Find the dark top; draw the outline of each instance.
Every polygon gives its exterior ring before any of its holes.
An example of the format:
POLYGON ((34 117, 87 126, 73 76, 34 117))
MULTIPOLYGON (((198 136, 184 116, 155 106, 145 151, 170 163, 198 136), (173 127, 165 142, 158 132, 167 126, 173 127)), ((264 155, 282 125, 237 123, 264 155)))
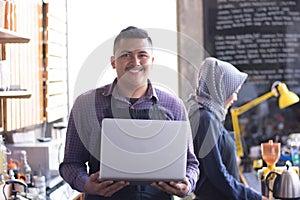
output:
POLYGON ((213 113, 202 108, 200 108, 189 116, 191 123, 194 140, 194 147, 195 153, 200 163, 199 168, 201 172, 199 179, 196 186, 195 194, 202 200, 229 200, 233 199, 238 200, 261 200, 262 197, 256 192, 242 184, 239 180, 239 174, 236 159, 235 141, 232 132, 228 132, 220 121, 216 117, 213 113))
MULTIPOLYGON (((100 139, 102 122, 103 118, 109 117, 120 118, 149 119, 178 120, 186 120, 184 107, 180 100, 176 97, 153 87, 149 81, 147 91, 145 95, 138 99, 132 104, 128 99, 120 95, 116 89, 117 79, 113 83, 87 92, 79 96, 74 103, 69 119, 68 127, 67 131, 65 152, 63 161, 60 165, 60 174, 71 187, 81 192, 84 192, 84 185, 88 179, 90 174, 99 171, 100 149, 100 139), (89 168, 87 172, 87 164, 89 168)), ((110 199, 111 200, 136 200, 141 199, 145 200, 149 199, 156 200, 171 200, 172 196, 164 192, 149 185, 145 186, 141 186, 129 185, 117 192, 111 197, 105 197, 94 195, 85 194, 85 199, 90 200, 110 199)), ((192 141, 190 138, 187 150, 187 159, 186 176, 190 183, 190 189, 187 195, 194 191, 199 172, 198 162, 194 154, 192 141)))

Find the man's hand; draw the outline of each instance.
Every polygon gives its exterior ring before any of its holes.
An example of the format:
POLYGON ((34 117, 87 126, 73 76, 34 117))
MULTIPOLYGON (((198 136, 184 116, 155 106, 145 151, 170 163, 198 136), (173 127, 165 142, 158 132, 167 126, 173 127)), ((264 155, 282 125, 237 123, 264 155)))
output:
POLYGON ((85 183, 84 188, 86 193, 94 195, 100 195, 105 197, 109 197, 113 195, 116 192, 128 185, 129 185, 129 182, 123 181, 117 181, 115 182, 110 180, 101 182, 99 182, 99 172, 96 172, 90 176, 87 182, 85 183))
POLYGON ((269 200, 269 198, 264 196, 262 196, 262 200, 269 200))
POLYGON ((164 191, 169 194, 179 196, 177 197, 182 197, 186 195, 188 193, 190 186, 190 184, 187 177, 182 181, 180 182, 176 182, 172 181, 168 183, 160 181, 161 182, 154 182, 150 185, 164 191))

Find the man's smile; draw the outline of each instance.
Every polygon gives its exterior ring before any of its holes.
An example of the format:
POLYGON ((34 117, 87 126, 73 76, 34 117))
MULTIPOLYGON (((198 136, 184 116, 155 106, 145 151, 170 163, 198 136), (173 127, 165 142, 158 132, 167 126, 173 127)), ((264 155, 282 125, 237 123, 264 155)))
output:
POLYGON ((125 71, 128 71, 132 73, 137 73, 143 71, 144 71, 144 67, 143 66, 140 66, 131 68, 130 67, 125 69, 127 70, 125 71))

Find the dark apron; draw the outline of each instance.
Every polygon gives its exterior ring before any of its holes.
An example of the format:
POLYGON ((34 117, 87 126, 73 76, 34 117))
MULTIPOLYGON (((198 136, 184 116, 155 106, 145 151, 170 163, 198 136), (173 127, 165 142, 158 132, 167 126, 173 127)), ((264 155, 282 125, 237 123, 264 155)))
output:
MULTIPOLYGON (((149 185, 130 185, 125 187, 117 192, 111 197, 104 197, 96 195, 91 195, 85 194, 85 200, 171 200, 173 199, 172 195, 166 193, 160 190, 149 185)), ((149 109, 143 109, 137 110, 129 108, 125 109, 121 109, 113 110, 109 109, 105 110, 104 118, 121 118, 142 119, 165 120, 170 120, 168 116, 165 114, 164 110, 160 108, 156 101, 153 101, 153 106, 149 109)), ((99 171, 99 160, 91 156, 89 161, 90 173, 91 174, 99 171)))

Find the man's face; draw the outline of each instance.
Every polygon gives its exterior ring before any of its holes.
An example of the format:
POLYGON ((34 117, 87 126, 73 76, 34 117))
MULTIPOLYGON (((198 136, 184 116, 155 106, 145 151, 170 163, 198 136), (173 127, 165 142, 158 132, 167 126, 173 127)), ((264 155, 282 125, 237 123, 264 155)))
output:
POLYGON ((133 87, 140 87, 143 85, 147 84, 147 81, 149 74, 150 67, 152 66, 154 58, 152 56, 152 49, 150 45, 146 39, 141 39, 135 38, 137 39, 122 39, 120 40, 115 52, 115 55, 111 57, 111 63, 112 67, 116 70, 118 81, 123 83, 127 86, 132 88, 133 87))

